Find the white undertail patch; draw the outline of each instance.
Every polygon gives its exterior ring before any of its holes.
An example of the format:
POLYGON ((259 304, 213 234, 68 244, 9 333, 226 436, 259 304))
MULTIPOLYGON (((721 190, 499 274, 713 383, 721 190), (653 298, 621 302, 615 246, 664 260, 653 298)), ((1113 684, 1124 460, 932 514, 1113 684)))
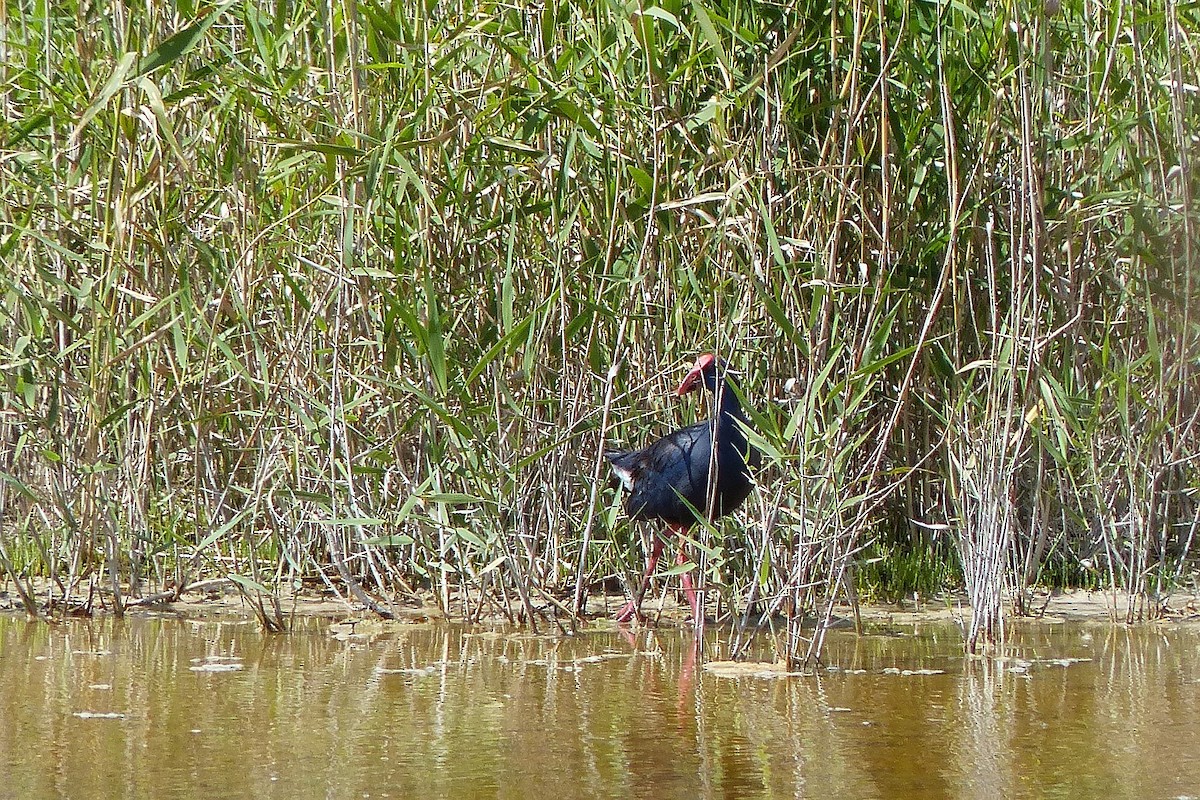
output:
POLYGON ((624 489, 629 492, 633 492, 634 476, 630 469, 618 466, 613 463, 612 468, 614 473, 620 481, 624 489))

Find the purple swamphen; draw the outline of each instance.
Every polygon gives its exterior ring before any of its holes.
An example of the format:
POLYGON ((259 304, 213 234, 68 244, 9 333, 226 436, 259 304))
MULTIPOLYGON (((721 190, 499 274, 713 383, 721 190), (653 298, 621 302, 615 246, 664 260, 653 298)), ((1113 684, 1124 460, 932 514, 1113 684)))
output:
MULTIPOLYGON (((715 520, 737 509, 753 490, 754 482, 751 472, 761 462, 761 453, 749 443, 741 426, 747 421, 722 361, 712 354, 700 355, 676 392, 680 397, 703 385, 714 397, 715 412, 710 419, 676 430, 639 450, 604 453, 627 494, 624 507, 631 518, 641 520, 660 520, 681 539, 677 564, 687 564, 686 535, 690 527, 701 519, 715 520)), ((665 542, 655 534, 642 580, 634 597, 619 610, 616 620, 624 622, 640 615, 640 605, 648 583, 657 566, 665 542)), ((680 576, 697 628, 701 624, 704 614, 689 570, 680 576)))

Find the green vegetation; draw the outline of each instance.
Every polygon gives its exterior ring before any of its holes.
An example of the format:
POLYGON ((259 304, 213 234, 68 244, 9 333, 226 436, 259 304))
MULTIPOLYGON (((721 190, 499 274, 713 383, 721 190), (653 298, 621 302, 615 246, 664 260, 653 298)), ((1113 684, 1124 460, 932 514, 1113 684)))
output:
POLYGON ((308 580, 365 600, 430 591, 470 617, 499 612, 531 620, 572 614, 600 585, 637 574, 638 545, 606 484, 601 441, 635 443, 701 411, 666 394, 696 352, 719 350, 739 369, 767 461, 758 498, 718 530, 697 532, 704 575, 729 604, 799 614, 840 596, 854 564, 880 578, 884 594, 960 579, 976 608, 968 646, 994 638, 1002 601, 1043 579, 1095 581, 1148 599, 1195 576, 1200 503, 1200 322, 1197 318, 1198 6, 1166 0, 1109 3, 1012 0, 983 9, 933 2, 574 4, 343 2, 154 6, 8 0, 0 7, 0 376, 0 568, 29 604, 115 604, 212 576, 230 577, 278 623, 278 594, 308 580), (28 575, 52 577, 51 598, 33 597, 28 575))

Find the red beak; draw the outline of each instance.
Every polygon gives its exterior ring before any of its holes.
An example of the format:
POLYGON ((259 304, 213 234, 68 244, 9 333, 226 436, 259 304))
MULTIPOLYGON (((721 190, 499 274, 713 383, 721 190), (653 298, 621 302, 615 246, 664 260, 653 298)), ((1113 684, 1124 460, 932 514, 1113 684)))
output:
POLYGON ((677 395, 682 396, 694 390, 701 383, 703 376, 703 371, 699 368, 693 367, 687 374, 677 390, 677 395))
POLYGON ((681 396, 694 390, 703 383, 704 372, 713 365, 715 358, 712 354, 706 354, 699 357, 691 369, 687 374, 677 391, 677 395, 681 396))

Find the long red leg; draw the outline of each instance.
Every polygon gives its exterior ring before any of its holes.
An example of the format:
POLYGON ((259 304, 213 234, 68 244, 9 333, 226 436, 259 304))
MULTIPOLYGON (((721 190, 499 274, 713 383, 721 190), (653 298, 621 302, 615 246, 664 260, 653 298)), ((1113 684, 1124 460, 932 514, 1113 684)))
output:
MULTIPOLYGON (((691 610, 694 624, 698 629, 703 619, 703 612, 697 592, 695 588, 691 570, 681 573, 681 582, 691 610)), ((679 549, 676 561, 677 565, 683 565, 689 562, 687 550, 686 528, 678 526, 679 540, 679 549)))
POLYGON ((615 619, 619 622, 627 622, 636 617, 641 618, 640 607, 650 580, 656 570, 658 561, 664 547, 664 541, 658 536, 654 534, 651 550, 647 558, 647 566, 641 581, 635 592, 634 596, 617 612, 615 619))

